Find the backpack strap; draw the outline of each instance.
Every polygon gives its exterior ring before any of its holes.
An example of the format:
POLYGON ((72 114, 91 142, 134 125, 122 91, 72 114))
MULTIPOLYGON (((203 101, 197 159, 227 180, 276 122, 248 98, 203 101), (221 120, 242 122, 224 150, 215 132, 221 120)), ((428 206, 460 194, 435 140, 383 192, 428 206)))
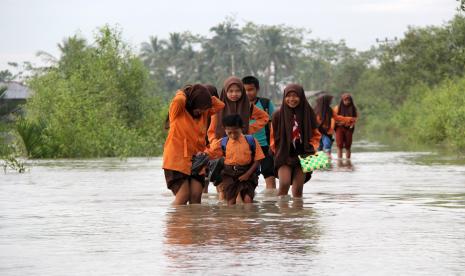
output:
POLYGON ((252 163, 255 158, 256 145, 255 142, 254 137, 251 135, 245 135, 245 137, 249 145, 252 155, 252 163))
POLYGON ((259 96, 258 101, 260 101, 261 104, 265 112, 266 111, 268 114, 269 112, 269 107, 270 99, 264 98, 260 98, 259 96))
POLYGON ((223 152, 223 156, 227 155, 226 154, 226 146, 229 140, 229 137, 228 136, 224 136, 221 141, 221 147, 223 152))
MULTIPOLYGON (((258 102, 259 100, 265 112, 269 115, 269 109, 270 99, 264 98, 258 98, 258 102)), ((269 147, 270 143, 270 122, 268 122, 265 126, 265 132, 268 145, 269 147)))
MULTIPOLYGON (((256 145, 255 142, 254 137, 251 135, 244 135, 250 148, 252 155, 252 163, 255 158, 256 145)), ((224 157, 226 154, 226 147, 230 137, 226 136, 222 138, 221 142, 221 146, 223 153, 224 157)))

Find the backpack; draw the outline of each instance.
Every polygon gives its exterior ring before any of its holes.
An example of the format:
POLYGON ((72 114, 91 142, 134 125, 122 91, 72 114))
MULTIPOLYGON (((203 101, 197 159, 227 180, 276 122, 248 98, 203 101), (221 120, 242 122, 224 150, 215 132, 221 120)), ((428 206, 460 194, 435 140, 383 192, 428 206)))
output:
MULTIPOLYGON (((255 162, 254 161, 256 149, 256 146, 254 137, 251 135, 244 135, 250 148, 252 154, 251 155, 251 163, 255 162)), ((223 153, 224 157, 226 154, 226 146, 229 140, 229 137, 227 136, 222 137, 221 146, 223 153)), ((259 171, 260 166, 258 166, 256 171, 257 175, 259 174, 260 170, 259 171)))
MULTIPOLYGON (((252 161, 255 157, 255 153, 256 147, 255 141, 252 135, 244 135, 248 143, 252 153, 252 161)), ((223 155, 226 155, 226 146, 229 140, 229 137, 227 136, 222 137, 221 146, 223 153, 223 155)))

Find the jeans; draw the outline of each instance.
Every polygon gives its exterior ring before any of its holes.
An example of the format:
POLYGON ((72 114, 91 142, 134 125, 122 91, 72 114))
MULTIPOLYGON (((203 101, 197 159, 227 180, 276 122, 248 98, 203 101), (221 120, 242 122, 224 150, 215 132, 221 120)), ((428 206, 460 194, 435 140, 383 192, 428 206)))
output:
POLYGON ((332 137, 324 134, 322 134, 322 136, 320 140, 320 145, 318 149, 319 151, 323 150, 325 152, 330 152, 332 147, 332 143, 333 143, 332 137))

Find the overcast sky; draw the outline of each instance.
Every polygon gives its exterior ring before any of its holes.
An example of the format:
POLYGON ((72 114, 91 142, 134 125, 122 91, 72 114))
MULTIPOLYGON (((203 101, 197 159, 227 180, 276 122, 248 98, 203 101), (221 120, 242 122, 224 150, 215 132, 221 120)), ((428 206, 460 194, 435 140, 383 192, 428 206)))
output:
POLYGON ((330 39, 334 41, 344 39, 350 47, 365 50, 376 43, 376 38, 385 38, 402 37, 408 26, 440 25, 453 18, 459 3, 455 0, 342 0, 336 1, 298 0, 238 0, 234 1, 212 0, 134 0, 130 1, 110 0, 0 0, 0 70, 11 69, 6 63, 10 61, 19 62, 28 60, 38 62, 34 54, 41 49, 58 56, 57 44, 67 37, 77 33, 91 40, 96 28, 105 24, 119 25, 123 31, 123 38, 137 49, 142 41, 147 41, 150 35, 166 38, 170 32, 192 31, 192 33, 210 36, 209 28, 225 20, 227 16, 234 16, 241 27, 247 21, 265 25, 283 24, 310 29, 312 38, 330 39))

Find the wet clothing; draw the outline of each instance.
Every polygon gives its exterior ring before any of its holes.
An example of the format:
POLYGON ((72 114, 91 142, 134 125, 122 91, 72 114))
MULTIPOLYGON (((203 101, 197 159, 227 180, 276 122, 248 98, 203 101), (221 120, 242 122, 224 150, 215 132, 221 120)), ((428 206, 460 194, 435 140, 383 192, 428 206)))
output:
POLYGON ((345 119, 341 120, 340 117, 336 118, 336 124, 335 128, 336 134, 336 143, 338 148, 344 148, 350 150, 351 148, 353 135, 355 128, 355 124, 358 119, 359 115, 357 109, 353 103, 353 100, 350 94, 344 93, 346 94, 341 95, 341 100, 338 106, 334 107, 333 110, 338 116, 341 116, 345 119), (348 106, 344 105, 343 99, 349 97, 352 103, 348 106), (350 119, 356 119, 351 122, 350 119))
MULTIPOLYGON (((220 110, 224 107, 224 103, 215 97, 210 96, 211 104, 211 108, 201 114, 198 119, 194 119, 186 107, 188 100, 185 92, 181 90, 177 92, 170 105, 169 112, 169 120, 170 128, 164 145, 163 160, 163 169, 173 170, 187 175, 191 175, 191 159, 194 154, 204 151, 206 146, 205 138, 207 121, 210 116, 220 110)), ((191 101, 194 103, 190 106, 197 106, 196 101, 191 101)))
POLYGON ((270 155, 268 146, 261 146, 263 152, 265 156, 265 158, 260 161, 260 172, 263 176, 265 179, 272 176, 275 176, 274 164, 274 160, 272 155, 270 155))
POLYGON ((316 117, 305 96, 303 88, 295 83, 287 86, 284 92, 283 101, 280 110, 274 113, 272 119, 272 125, 270 139, 270 147, 274 154, 274 162, 275 170, 286 163, 289 157, 293 157, 299 155, 305 155, 314 154, 319 145, 321 135, 317 128, 316 117), (300 99, 299 105, 294 108, 290 108, 285 102, 285 97, 291 92, 295 92, 300 99), (297 123, 298 134, 296 134, 296 123, 297 123))
POLYGON ((344 148, 348 150, 350 150, 351 149, 352 141, 354 130, 354 128, 347 127, 343 126, 341 126, 336 129, 336 143, 338 148, 344 148))
MULTIPOLYGON (((260 161, 260 172, 264 178, 267 178, 274 175, 274 163, 273 156, 269 154, 269 148, 271 120, 273 114, 275 110, 274 104, 270 100, 266 98, 257 97, 257 98, 254 104, 258 108, 264 111, 268 114, 269 118, 269 122, 265 126, 264 128, 260 129, 255 133, 253 135, 257 140, 262 148, 262 150, 265 154, 265 158, 260 161)), ((249 124, 253 124, 256 120, 250 120, 249 124)))
POLYGON ((229 200, 235 198, 239 192, 242 197, 246 194, 250 196, 253 199, 255 193, 254 191, 258 183, 258 176, 256 172, 252 173, 248 180, 240 182, 238 178, 246 172, 247 172, 254 162, 262 160, 265 156, 257 140, 254 137, 255 147, 255 156, 252 156, 252 150, 245 136, 241 135, 238 140, 228 139, 224 152, 221 145, 222 139, 216 141, 209 146, 211 147, 204 151, 212 158, 215 158, 224 155, 224 167, 221 175, 225 199, 229 200))
MULTIPOLYGON (((272 119, 272 124, 270 138, 270 146, 271 150, 274 154, 274 162, 275 176, 281 166, 286 165, 294 169, 301 168, 298 156, 301 155, 305 156, 316 153, 316 149, 318 148, 321 135, 318 130, 318 126, 316 121, 316 117, 305 96, 304 91, 302 86, 296 84, 292 84, 285 87, 282 104, 280 110, 274 113, 272 119), (289 107, 285 102, 285 98, 290 92, 295 92, 298 96, 300 100, 299 105, 294 108, 289 107)), ((311 173, 306 173, 304 183, 308 181, 311 177, 311 173)))
POLYGON ((255 190, 258 184, 258 176, 256 173, 252 173, 251 177, 245 181, 238 181, 238 178, 242 175, 247 172, 251 165, 243 166, 229 165, 225 165, 223 170, 222 177, 222 181, 224 196, 226 200, 230 200, 236 198, 239 193, 243 199, 246 194, 252 199, 253 199, 255 195, 255 190))
POLYGON ((171 190, 174 195, 176 195, 179 190, 184 182, 184 181, 188 180, 189 181, 193 179, 197 180, 201 184, 203 188, 205 184, 204 178, 205 180, 205 175, 187 175, 183 173, 177 171, 166 169, 164 169, 165 180, 167 184, 167 188, 171 190))
POLYGON ((333 142, 333 140, 332 136, 330 136, 323 134, 320 140, 320 144, 318 148, 318 151, 323 151, 327 153, 331 151, 333 142))

